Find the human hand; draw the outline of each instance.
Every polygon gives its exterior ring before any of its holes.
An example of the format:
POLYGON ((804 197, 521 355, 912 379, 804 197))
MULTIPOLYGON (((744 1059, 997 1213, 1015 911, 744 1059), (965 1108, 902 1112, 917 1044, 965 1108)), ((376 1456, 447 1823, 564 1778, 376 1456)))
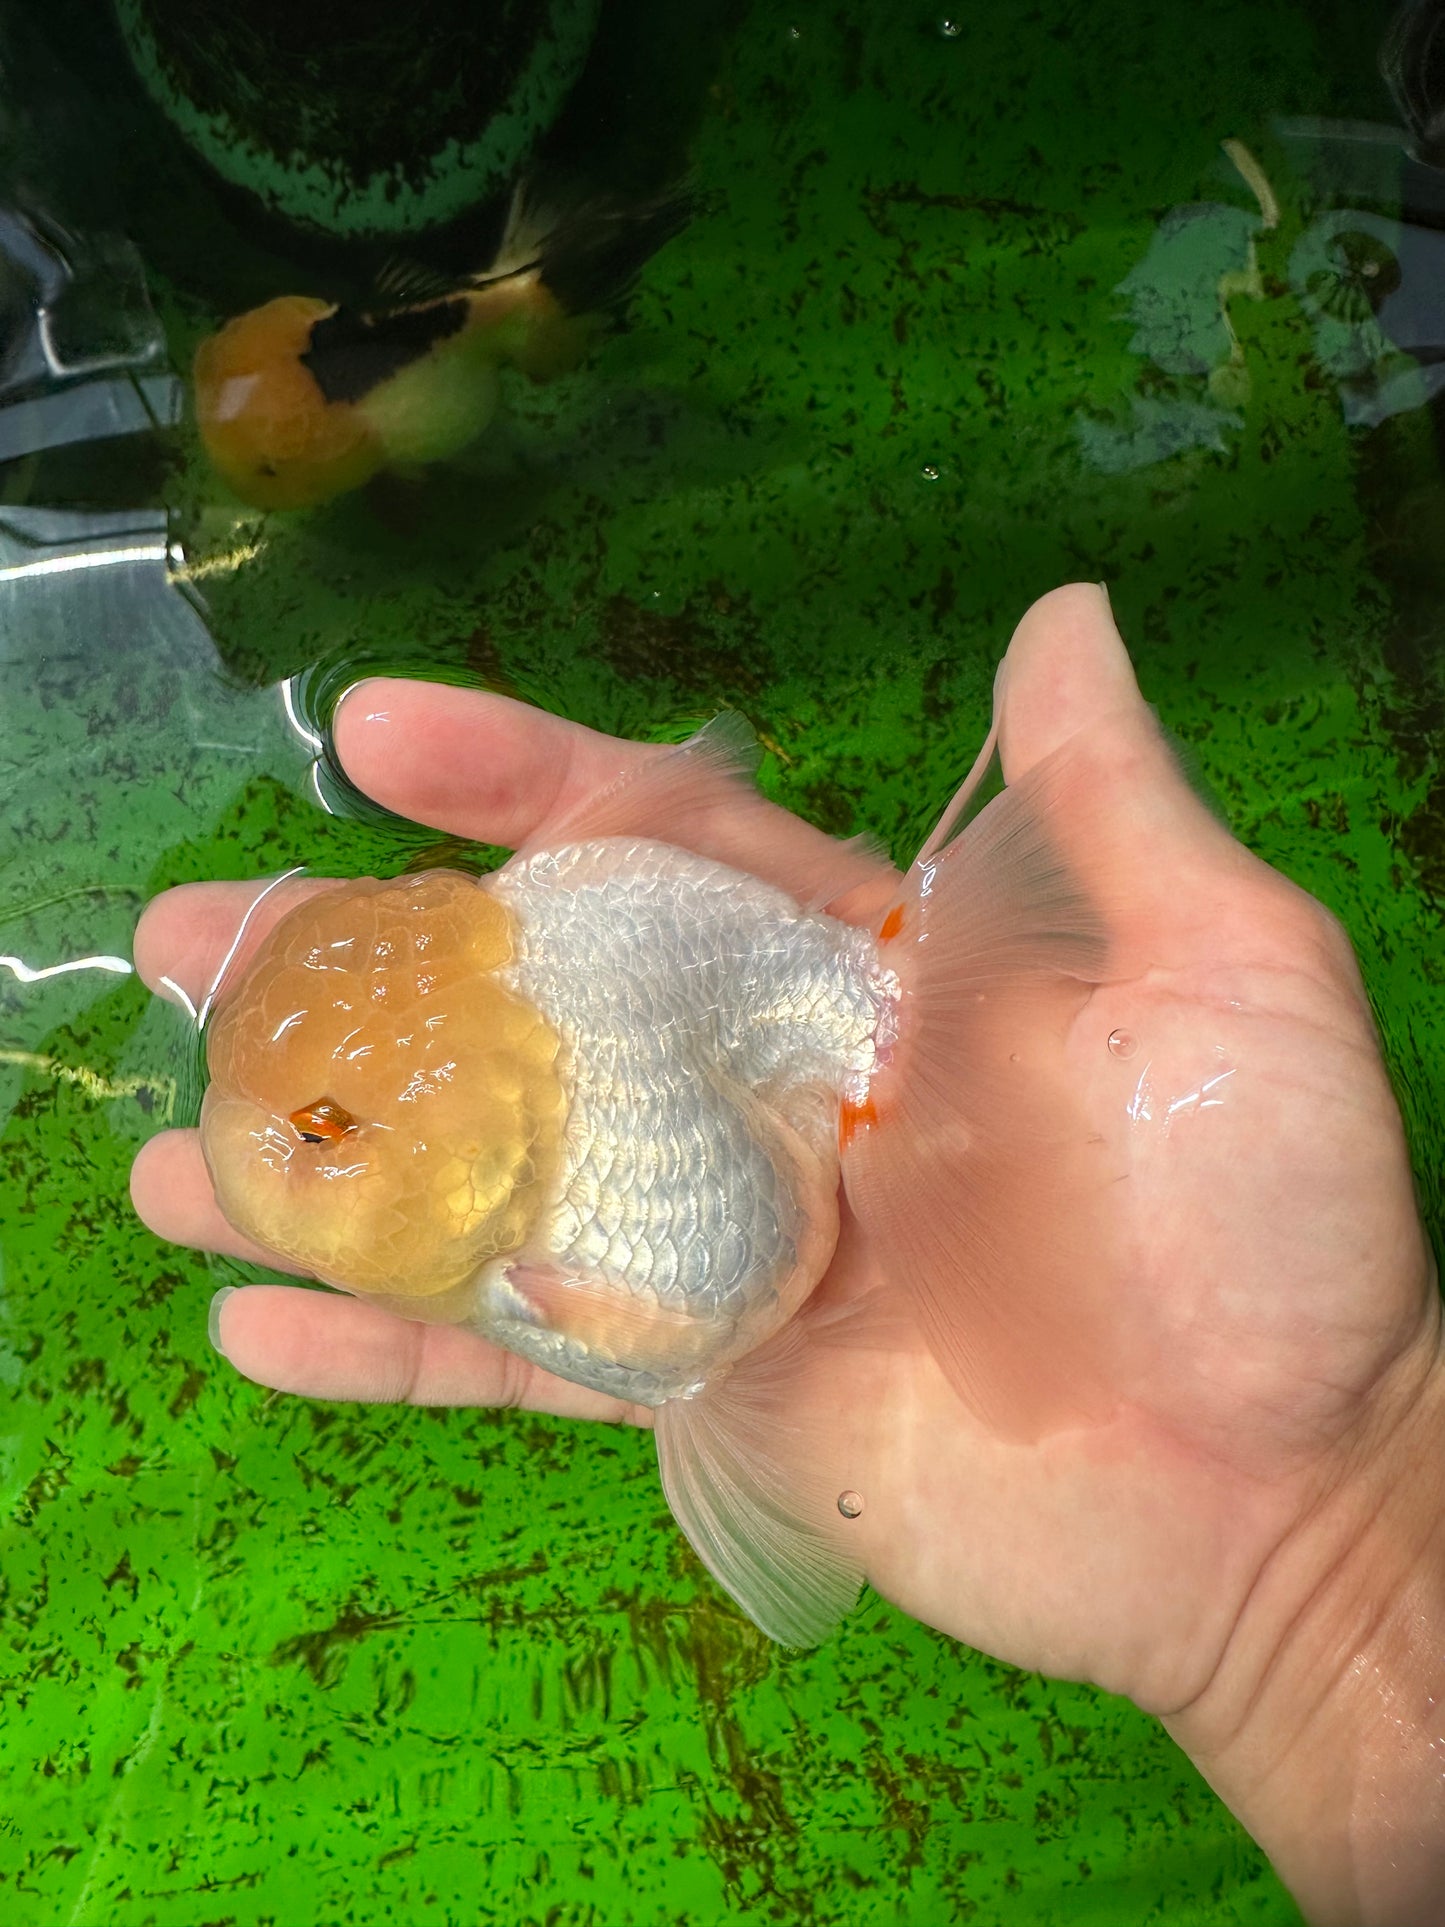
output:
MULTIPOLYGON (((1377 1664, 1408 1682, 1424 1660, 1389 1608, 1392 1591, 1418 1602, 1422 1556, 1445 1624, 1433 1498, 1415 1468, 1422 1442, 1442 1439, 1438 1304, 1396 1113, 1348 942, 1320 907, 1239 848, 1188 790, 1159 739, 1097 591, 1074 588, 1044 599, 1020 625, 999 680, 999 751, 1011 785, 1053 755, 1073 796, 1071 862, 1110 916, 1119 975, 1082 994, 1067 1030, 1030 1038, 1030 1054, 1077 1132, 1104 1142, 1120 1176, 1080 1244, 1075 1302, 1029 1300, 1024 1276, 1049 1199, 1047 1159, 1003 1173, 992 1232, 996 1277, 1013 1248, 1047 1388, 1022 1432, 988 1400, 963 1404, 926 1347, 896 1334, 820 1351, 797 1395, 822 1458, 866 1498, 854 1545, 873 1585, 918 1617, 1012 1662, 1096 1681, 1163 1715, 1323 1919, 1364 1919, 1372 1838, 1352 1835, 1356 1787, 1319 1767, 1334 1741, 1391 1785, 1411 1764, 1378 1752, 1383 1729, 1350 1672, 1360 1600, 1379 1600, 1377 1664), (1322 1815, 1345 1845, 1324 1886, 1318 1844, 1322 1815), (1330 1891, 1349 1876, 1360 1904, 1331 1914, 1330 1891), (1105 1041, 1121 1030, 1138 1040, 1138 1056, 1118 1058, 1105 1041), (1227 1070, 1222 1102, 1206 1104, 1205 1081, 1227 1070)), ((487 842, 542 844, 578 801, 646 754, 496 697, 372 682, 346 700, 336 724, 337 751, 358 786, 399 812, 487 842)), ((219 1343, 248 1377, 310 1396, 517 1404, 584 1417, 646 1417, 544 1374, 456 1328, 406 1324, 357 1299, 255 1286, 225 1300, 219 1343)), ((209 884, 172 893, 150 909, 136 938, 139 968, 198 997, 213 980, 255 890, 209 884)), ((194 1136, 178 1132, 152 1142, 135 1167, 136 1206, 161 1235, 258 1259, 218 1216, 194 1136)), ((836 1307, 888 1293, 888 1259, 849 1217, 820 1300, 836 1307)), ((806 869, 824 840, 779 812, 765 840, 771 862, 806 869)), ((759 841, 722 817, 700 827, 698 848, 746 869, 759 841)), ((295 897, 278 891, 246 929, 248 949, 295 897)))

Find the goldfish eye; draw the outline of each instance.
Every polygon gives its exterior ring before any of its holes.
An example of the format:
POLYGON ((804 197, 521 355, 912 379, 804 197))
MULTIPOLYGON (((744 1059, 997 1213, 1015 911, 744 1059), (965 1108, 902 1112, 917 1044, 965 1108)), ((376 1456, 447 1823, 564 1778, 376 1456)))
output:
POLYGON ((329 1099, 322 1099, 291 1112, 288 1120, 296 1130, 302 1141, 309 1144, 339 1141, 358 1128, 357 1121, 344 1109, 329 1099))

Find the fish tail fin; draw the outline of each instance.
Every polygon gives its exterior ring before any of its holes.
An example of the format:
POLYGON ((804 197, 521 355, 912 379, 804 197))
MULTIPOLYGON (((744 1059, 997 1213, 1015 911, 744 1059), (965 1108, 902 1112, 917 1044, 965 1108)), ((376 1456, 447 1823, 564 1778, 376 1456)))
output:
MULTIPOLYGON (((880 929, 881 958, 900 979, 898 1037, 861 1106, 844 1109, 843 1172, 848 1198, 881 1269, 909 1294, 928 1343, 959 1394, 981 1418, 1011 1434, 1033 1436, 1099 1415, 1109 1404, 1111 1353, 1102 1268, 1108 1261, 1103 1222, 1111 1152, 1084 1123, 1070 1031, 1109 968, 1111 920, 1065 851, 1078 851, 1076 816, 1089 804, 1067 746, 988 802, 959 832, 960 805, 951 806, 880 929)), ((964 789, 976 796, 987 773, 977 766, 964 789)))
POLYGON ((612 309, 626 297, 647 261, 686 226, 694 210, 695 197, 689 186, 674 186, 649 195, 629 196, 616 192, 589 192, 576 183, 564 181, 556 185, 525 183, 514 199, 514 211, 502 243, 503 253, 526 247, 542 281, 564 312, 575 316, 612 309))
POLYGON ((839 1496, 848 1486, 846 1470, 830 1471, 830 1453, 799 1389, 808 1369, 810 1341, 806 1321, 797 1321, 693 1397, 668 1401, 656 1414, 656 1439, 663 1489, 676 1521, 715 1580, 766 1634, 788 1647, 819 1645, 855 1605, 864 1577, 860 1555, 848 1542, 856 1523, 840 1510, 839 1496))
POLYGON ((535 380, 543 380, 576 366, 610 325, 648 259, 687 224, 695 199, 685 186, 642 197, 596 192, 565 178, 525 178, 515 190, 497 255, 473 285, 478 289, 529 274, 536 276, 537 294, 530 325, 512 345, 507 359, 535 380))

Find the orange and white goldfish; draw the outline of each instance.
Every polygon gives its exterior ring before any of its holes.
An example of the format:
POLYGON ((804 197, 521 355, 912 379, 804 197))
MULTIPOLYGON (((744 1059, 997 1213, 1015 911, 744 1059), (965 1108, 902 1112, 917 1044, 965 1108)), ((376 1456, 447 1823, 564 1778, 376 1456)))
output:
POLYGON ((311 507, 364 485, 384 469, 412 473, 457 454, 488 428, 500 404, 500 369, 511 366, 536 382, 577 367, 606 325, 601 308, 615 299, 643 259, 681 226, 686 202, 676 194, 629 210, 596 201, 555 208, 532 203, 519 188, 497 258, 474 278, 450 284, 421 271, 397 271, 365 306, 338 305, 312 296, 282 295, 233 319, 200 343, 193 362, 195 408, 202 442, 215 469, 241 499, 262 510, 311 507))
POLYGON ((679 846, 710 810, 755 808, 763 858, 770 818, 737 774, 738 744, 725 723, 583 807, 558 838, 479 879, 445 871, 330 885, 291 910, 272 931, 211 1027, 201 1140, 222 1212, 242 1234, 324 1280, 414 1319, 457 1323, 576 1383, 653 1408, 665 1491, 680 1525, 720 1582, 768 1633, 791 1644, 815 1643, 850 1606, 862 1579, 837 1505, 822 1516, 759 1423, 787 1369, 787 1349, 838 1242, 840 1177, 864 1232, 881 1240, 946 1367, 964 1310, 944 1205, 919 1195, 934 1145, 958 1138, 960 1090, 987 1090, 1006 1054, 991 992, 1032 973, 1077 982, 1097 970, 1102 946, 1095 920, 1052 851, 1047 794, 1026 785, 1003 792, 951 841, 952 810, 905 880, 850 845, 821 860, 796 894, 679 846), (881 883, 897 898, 872 928, 842 920, 822 906, 881 883), (677 845, 627 833, 636 821, 671 823, 677 845))

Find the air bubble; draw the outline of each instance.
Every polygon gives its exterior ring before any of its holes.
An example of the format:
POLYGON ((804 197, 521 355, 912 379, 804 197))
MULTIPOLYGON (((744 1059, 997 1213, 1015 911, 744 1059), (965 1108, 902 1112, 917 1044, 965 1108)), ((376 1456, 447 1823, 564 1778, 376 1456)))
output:
POLYGON ((849 1519, 855 1519, 862 1513, 864 1506, 863 1498, 857 1491, 846 1490, 838 1496, 837 1507, 842 1516, 849 1519))
POLYGON ((1113 1031, 1108 1038, 1108 1049, 1115 1057, 1123 1059, 1131 1058, 1137 1051, 1138 1041, 1132 1032, 1121 1028, 1113 1031))
POLYGON ((931 463, 923 466, 921 473, 924 480, 931 482, 940 480, 941 470, 937 465, 931 463))
POLYGON ((957 19, 950 17, 945 17, 939 20, 939 31, 941 36, 948 39, 958 38, 962 32, 962 23, 957 19))

